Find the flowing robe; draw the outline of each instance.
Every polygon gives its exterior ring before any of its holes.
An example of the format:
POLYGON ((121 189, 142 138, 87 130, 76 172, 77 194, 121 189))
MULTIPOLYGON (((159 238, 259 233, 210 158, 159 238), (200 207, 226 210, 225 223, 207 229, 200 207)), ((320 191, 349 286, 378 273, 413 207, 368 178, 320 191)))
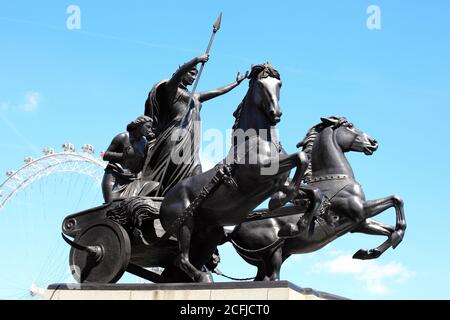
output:
POLYGON ((156 140, 147 155, 142 175, 143 181, 154 181, 159 182, 159 186, 153 191, 152 196, 163 196, 176 184, 182 180, 196 174, 201 173, 201 165, 199 157, 200 139, 200 112, 201 104, 195 94, 191 102, 192 107, 188 109, 188 105, 190 94, 185 88, 179 87, 176 95, 174 101, 168 102, 164 91, 167 81, 160 81, 152 89, 145 104, 145 114, 153 119, 154 131, 156 134, 156 140))

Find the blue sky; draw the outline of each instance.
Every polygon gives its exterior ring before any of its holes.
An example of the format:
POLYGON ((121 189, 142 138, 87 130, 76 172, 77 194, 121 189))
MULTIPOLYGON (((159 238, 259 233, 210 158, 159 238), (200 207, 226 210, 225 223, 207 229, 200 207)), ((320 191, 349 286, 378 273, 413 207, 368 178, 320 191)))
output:
MULTIPOLYGON (((233 81, 237 71, 245 72, 253 64, 269 61, 279 70, 283 81, 280 103, 284 114, 279 129, 282 143, 289 152, 295 152, 295 145, 321 116, 342 115, 380 142, 380 149, 371 158, 360 154, 349 154, 351 165, 369 200, 397 193, 404 199, 408 227, 403 243, 395 250, 390 250, 374 262, 352 262, 347 258, 360 248, 369 248, 378 244, 382 239, 363 235, 346 235, 317 253, 289 258, 282 270, 282 278, 303 287, 310 287, 352 298, 373 299, 450 299, 450 255, 448 250, 450 222, 447 203, 450 155, 449 145, 450 127, 447 123, 450 115, 450 26, 448 19, 449 1, 311 1, 167 1, 163 2, 135 1, 80 1, 26 1, 4 2, 0 3, 0 129, 2 154, 0 172, 18 168, 26 156, 38 156, 44 146, 58 147, 69 140, 79 148, 84 143, 92 143, 98 151, 105 150, 114 135, 124 130, 127 123, 142 113, 147 93, 154 83, 171 75, 180 64, 203 52, 208 42, 212 25, 219 12, 223 12, 222 28, 217 35, 207 64, 199 84, 199 90, 211 89, 233 81), (67 6, 77 4, 81 10, 81 30, 66 29, 67 6), (378 5, 381 10, 381 30, 369 30, 366 26, 368 5, 378 5)), ((246 82, 225 96, 205 103, 202 110, 203 130, 217 129, 224 133, 233 123, 232 113, 246 93, 246 82)), ((253 276, 253 268, 246 266, 228 245, 221 248, 223 272, 235 276, 253 276)), ((394 223, 394 212, 390 211, 379 216, 381 221, 394 223)))

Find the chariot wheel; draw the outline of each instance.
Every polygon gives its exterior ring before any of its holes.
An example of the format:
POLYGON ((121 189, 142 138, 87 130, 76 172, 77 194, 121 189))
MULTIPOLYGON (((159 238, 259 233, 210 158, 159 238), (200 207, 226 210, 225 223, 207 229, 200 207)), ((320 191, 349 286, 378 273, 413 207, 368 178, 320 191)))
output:
POLYGON ((81 283, 115 283, 122 277, 129 263, 131 254, 131 246, 129 236, 123 227, 113 221, 107 220, 91 224, 77 235, 72 246, 70 253, 70 265, 74 279, 81 283))

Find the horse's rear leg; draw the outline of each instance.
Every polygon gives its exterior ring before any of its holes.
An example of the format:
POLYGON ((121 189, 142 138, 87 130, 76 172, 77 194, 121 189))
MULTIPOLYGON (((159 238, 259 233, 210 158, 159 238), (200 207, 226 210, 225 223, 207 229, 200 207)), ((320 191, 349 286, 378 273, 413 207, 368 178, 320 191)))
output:
POLYGON ((257 275, 255 277, 254 281, 264 281, 266 277, 266 275, 264 263, 261 262, 261 263, 257 265, 257 275))
POLYGON ((201 269, 210 261, 218 246, 222 243, 225 235, 222 227, 213 226, 211 227, 202 228, 201 232, 196 232, 196 233, 191 242, 190 259, 191 262, 196 268, 201 269))
POLYGON ((265 275, 264 281, 279 281, 280 279, 280 273, 281 265, 283 261, 282 256, 282 249, 281 247, 277 249, 270 256, 266 256, 264 259, 264 263, 265 275))
POLYGON ((206 272, 203 272, 194 267, 190 261, 189 256, 192 235, 194 227, 194 217, 190 217, 185 220, 183 224, 180 228, 178 232, 178 238, 180 253, 175 262, 175 264, 196 282, 209 282, 211 280, 206 272))

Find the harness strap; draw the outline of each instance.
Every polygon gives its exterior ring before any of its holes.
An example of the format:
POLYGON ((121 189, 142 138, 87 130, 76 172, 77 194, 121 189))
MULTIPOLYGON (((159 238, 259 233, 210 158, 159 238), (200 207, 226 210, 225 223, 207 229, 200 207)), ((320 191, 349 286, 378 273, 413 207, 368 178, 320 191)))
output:
POLYGON ((246 252, 244 253, 254 254, 258 253, 259 254, 263 252, 278 248, 280 246, 284 243, 285 240, 283 239, 279 239, 268 245, 262 248, 256 249, 247 249, 240 246, 232 239, 230 241, 234 247, 241 251, 246 252))
POLYGON ((182 225, 187 218, 192 217, 201 205, 208 197, 220 184, 222 182, 229 186, 233 187, 237 187, 236 183, 232 177, 232 166, 224 164, 218 164, 216 167, 216 173, 207 185, 203 187, 200 192, 183 212, 183 214, 178 217, 171 226, 166 232, 157 242, 164 241, 170 238, 173 233, 182 225))

